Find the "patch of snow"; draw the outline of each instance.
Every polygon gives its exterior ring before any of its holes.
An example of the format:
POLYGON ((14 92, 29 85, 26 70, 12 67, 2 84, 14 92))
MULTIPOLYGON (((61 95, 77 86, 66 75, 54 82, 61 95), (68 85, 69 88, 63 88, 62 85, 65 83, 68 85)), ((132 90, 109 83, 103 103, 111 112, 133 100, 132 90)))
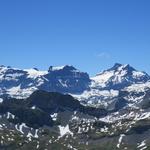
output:
POLYGON ((34 137, 36 138, 40 137, 38 135, 38 128, 37 130, 36 128, 34 137))
POLYGON ((108 131, 108 127, 104 126, 104 128, 100 128, 102 129, 100 131, 104 133, 107 133, 108 131))
POLYGON ((63 81, 60 79, 58 80, 63 87, 68 87, 67 83, 65 82, 67 81, 63 81))
POLYGON ((20 85, 19 86, 13 87, 7 90, 7 92, 11 95, 17 95, 15 94, 20 93, 21 90, 20 85))
POLYGON ((0 99, 0 103, 3 103, 3 99, 1 97, 0 99))
POLYGON ((124 89, 129 92, 134 92, 132 91, 137 92, 145 92, 146 89, 150 88, 150 81, 149 81, 145 83, 142 83, 134 84, 124 89))
POLYGON ((150 119, 150 112, 144 112, 144 113, 136 115, 134 119, 134 120, 138 121, 139 120, 149 119, 148 118, 150 119))
POLYGON ((52 72, 53 71, 63 70, 65 66, 53 66, 52 68, 52 72))
POLYGON ((67 126, 58 126, 60 131, 60 137, 59 138, 63 137, 64 135, 69 134, 72 136, 73 136, 73 132, 70 131, 69 126, 70 125, 65 125, 67 126))
POLYGON ((8 68, 4 66, 0 66, 0 74, 5 73, 8 69, 8 68))
POLYGON ((97 106, 96 107, 102 106, 107 107, 109 103, 110 104, 112 102, 111 99, 118 96, 119 92, 120 91, 114 90, 102 90, 96 89, 92 89, 88 91, 84 91, 83 93, 79 94, 70 94, 77 99, 82 103, 83 102, 85 102, 84 105, 95 106, 93 107, 97 106))
POLYGON ((39 142, 36 147, 38 150, 39 148, 39 142))
POLYGON ((48 71, 41 71, 34 69, 25 69, 24 72, 25 70, 28 74, 28 78, 33 78, 34 79, 41 76, 48 74, 48 71))
POLYGON ((141 77, 145 75, 143 72, 136 71, 132 71, 134 72, 132 73, 135 78, 137 78, 141 77))
POLYGON ((30 139, 34 136, 30 133, 32 132, 28 132, 27 137, 29 140, 30 141, 32 140, 30 139))
POLYGON ((72 97, 73 96, 79 99, 79 100, 84 99, 89 99, 89 98, 94 96, 95 97, 102 97, 100 96, 105 97, 109 98, 108 97, 110 98, 118 96, 119 92, 116 90, 104 90, 92 89, 89 91, 85 91, 81 94, 75 95, 76 94, 73 95, 72 93, 72 97))
POLYGON ((49 115, 52 117, 53 121, 56 121, 57 119, 58 113, 53 113, 55 114, 49 115))
POLYGON ((36 106, 32 106, 31 109, 34 109, 32 110, 36 109, 36 106))
POLYGON ((147 149, 147 146, 144 147, 139 150, 143 150, 147 149))
POLYGON ((123 138, 125 135, 123 134, 121 134, 118 141, 117 148, 120 148, 120 146, 122 142, 123 138))
POLYGON ((143 110, 136 109, 138 110, 136 111, 131 111, 125 112, 122 114, 118 112, 112 113, 111 114, 101 118, 99 118, 99 121, 102 121, 108 123, 113 123, 120 120, 128 119, 132 119, 133 121, 137 121, 145 119, 150 119, 150 112, 146 112, 143 110))
POLYGON ((22 73, 13 73, 11 74, 7 74, 7 76, 11 77, 12 79, 16 79, 15 78, 25 75, 22 73))
POLYGON ((35 87, 25 88, 27 89, 23 88, 25 89, 21 89, 21 85, 15 87, 13 87, 7 90, 6 93, 10 95, 12 97, 19 98, 17 99, 26 98, 32 94, 33 92, 37 90, 37 88, 35 87))
POLYGON ((72 120, 79 120, 79 117, 75 116, 72 116, 72 120))
POLYGON ((23 124, 19 125, 18 131, 19 131, 23 134, 24 134, 23 129, 24 128, 28 128, 25 123, 21 123, 23 124))
POLYGON ((145 140, 141 142, 137 147, 138 148, 144 147, 146 145, 145 141, 146 142, 145 140))
POLYGON ((129 102, 134 102, 134 105, 136 102, 136 104, 140 103, 143 99, 145 95, 145 94, 141 96, 130 96, 130 94, 127 96, 123 98, 129 102))
POLYGON ((0 123, 0 128, 2 128, 3 127, 0 123))
POLYGON ((100 87, 105 87, 109 79, 114 75, 114 71, 104 71, 104 72, 96 76, 91 78, 94 82, 93 81, 91 87, 102 86, 100 87))
POLYGON ((9 112, 7 112, 7 119, 11 119, 10 118, 14 119, 16 117, 14 115, 9 112))

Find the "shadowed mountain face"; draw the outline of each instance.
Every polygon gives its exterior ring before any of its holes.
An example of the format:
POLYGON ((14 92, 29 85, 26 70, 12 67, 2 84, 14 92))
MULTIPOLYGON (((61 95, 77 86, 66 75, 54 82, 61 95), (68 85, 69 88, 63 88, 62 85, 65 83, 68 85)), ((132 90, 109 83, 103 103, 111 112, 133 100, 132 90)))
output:
POLYGON ((59 93, 53 92, 39 91, 35 91, 29 98, 25 99, 13 99, 15 98, 4 99, 3 101, 0 105, 0 114, 4 114, 8 112, 16 116, 15 118, 10 120, 14 123, 20 123, 24 122, 25 123, 29 126, 34 128, 41 127, 45 125, 50 126, 54 125, 53 124, 52 117, 51 119, 50 114, 58 113, 59 112, 70 111, 72 112, 77 111, 84 114, 88 115, 97 116, 105 116, 107 113, 107 111, 103 109, 97 108, 87 107, 80 104, 80 102, 69 95, 64 95, 59 93))
POLYGON ((48 74, 47 74, 43 77, 46 78, 48 82, 48 83, 43 84, 40 88, 40 89, 48 91, 52 91, 64 93, 80 93, 84 91, 86 89, 88 89, 88 84, 89 86, 90 80, 89 75, 86 73, 81 72, 72 66, 65 66, 61 68, 56 68, 50 67, 48 74))
POLYGON ((25 97, 29 96, 32 92, 39 89, 41 90, 65 93, 80 93, 87 89, 90 82, 90 80, 88 74, 79 71, 73 67, 71 66, 54 67, 50 67, 49 71, 40 71, 37 69, 32 69, 24 70, 16 69, 9 67, 1 66, 0 69, 0 91, 1 95, 5 95, 3 94, 10 95, 16 97, 25 97))
MULTIPOLYGON (((116 103, 114 104, 116 109, 112 111, 108 111, 104 109, 86 106, 81 105, 80 102, 69 95, 65 95, 58 93, 54 92, 36 91, 31 96, 26 99, 19 99, 11 98, 3 99, 0 104, 0 136, 1 134, 0 142, 1 140, 0 149, 12 149, 10 150, 20 149, 26 150, 29 148, 34 150, 39 148, 51 150, 51 148, 65 150, 74 148, 75 149, 85 149, 89 150, 96 149, 108 150, 115 149, 137 149, 140 145, 148 148, 150 145, 149 134, 150 136, 150 121, 149 119, 150 115, 149 111, 149 107, 143 109, 143 110, 135 108, 136 109, 123 108, 126 104, 127 101, 121 97, 129 94, 125 92, 120 93, 120 97, 118 98, 116 103), (145 143, 141 142, 145 141, 145 143)), ((146 98, 148 103, 149 94, 147 92, 146 98)))

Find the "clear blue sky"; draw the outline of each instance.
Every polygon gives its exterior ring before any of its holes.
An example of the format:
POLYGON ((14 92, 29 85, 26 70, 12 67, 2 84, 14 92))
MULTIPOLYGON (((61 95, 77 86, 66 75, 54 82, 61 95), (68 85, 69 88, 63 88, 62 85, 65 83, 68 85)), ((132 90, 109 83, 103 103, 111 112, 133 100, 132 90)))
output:
POLYGON ((40 69, 45 70, 51 65, 57 66, 58 65, 71 64, 83 71, 86 71, 92 75, 102 70, 111 66, 116 62, 125 64, 129 63, 139 70, 143 70, 150 73, 150 0, 0 0, 0 64, 12 66, 12 67, 27 68, 37 67, 40 69))

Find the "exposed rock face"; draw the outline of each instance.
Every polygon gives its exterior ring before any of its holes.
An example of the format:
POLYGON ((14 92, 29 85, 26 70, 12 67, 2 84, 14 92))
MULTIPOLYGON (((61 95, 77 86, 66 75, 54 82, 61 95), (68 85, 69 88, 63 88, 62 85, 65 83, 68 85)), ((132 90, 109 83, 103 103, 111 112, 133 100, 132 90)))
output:
POLYGON ((150 80, 150 76, 146 73, 144 72, 138 71, 131 66, 129 65, 124 65, 116 63, 113 67, 107 70, 106 70, 99 74, 95 77, 91 78, 94 80, 93 86, 96 86, 103 89, 112 89, 119 90, 136 83, 144 83, 150 80))
POLYGON ((61 67, 63 68, 58 68, 52 67, 49 69, 49 73, 44 76, 47 80, 47 83, 43 84, 40 88, 40 89, 48 91, 55 91, 65 93, 80 93, 87 89, 90 83, 90 79, 88 74, 86 73, 81 72, 72 66, 68 66, 68 65, 66 66, 61 67))
POLYGON ((37 69, 32 69, 24 70, 16 69, 9 67, 1 66, 0 69, 0 91, 1 95, 5 95, 3 94, 9 95, 15 97, 27 97, 31 94, 36 90, 40 89, 41 90, 52 91, 64 93, 80 93, 87 89, 88 89, 88 85, 90 84, 90 80, 88 74, 79 71, 73 67, 72 66, 54 67, 50 67, 49 71, 40 71, 37 69))

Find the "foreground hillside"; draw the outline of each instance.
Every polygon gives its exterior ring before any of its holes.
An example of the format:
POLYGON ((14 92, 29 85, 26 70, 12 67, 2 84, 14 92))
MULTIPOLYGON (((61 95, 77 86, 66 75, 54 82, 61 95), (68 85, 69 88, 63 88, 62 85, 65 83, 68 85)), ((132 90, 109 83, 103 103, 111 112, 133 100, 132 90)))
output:
POLYGON ((127 149, 131 150, 136 149, 150 149, 150 117, 149 119, 150 113, 146 112, 150 109, 148 108, 142 110, 134 109, 121 110, 118 112, 114 112, 99 108, 95 108, 81 105, 78 100, 75 100, 72 96, 59 94, 60 93, 50 93, 43 91, 35 91, 29 98, 25 99, 17 99, 11 98, 3 100, 0 105, 0 114, 1 112, 0 121, 0 149, 16 150, 37 149, 49 149, 47 150, 56 149, 60 149, 65 150, 72 149, 83 150, 102 149, 106 150, 119 149, 127 149))

